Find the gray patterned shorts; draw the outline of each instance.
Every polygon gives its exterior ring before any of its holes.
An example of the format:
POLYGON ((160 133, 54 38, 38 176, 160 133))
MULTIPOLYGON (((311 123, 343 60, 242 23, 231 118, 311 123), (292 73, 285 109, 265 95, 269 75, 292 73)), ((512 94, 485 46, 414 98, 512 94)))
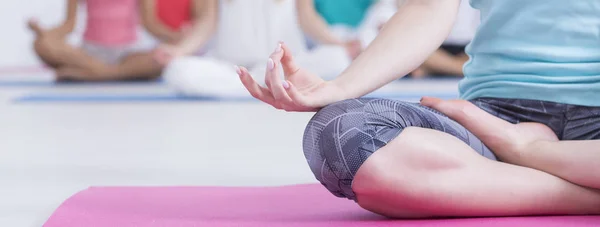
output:
MULTIPOLYGON (((419 127, 437 130, 453 135, 467 144, 484 157, 493 160, 497 160, 494 154, 478 139, 471 133, 459 124, 440 113, 436 111, 418 104, 392 100, 369 98, 362 98, 342 101, 328 106, 319 111, 308 124, 305 131, 303 141, 303 148, 305 156, 312 171, 318 180, 330 191, 336 196, 356 200, 355 195, 351 187, 354 176, 360 167, 369 156, 395 138, 407 127, 419 127)), ((600 107, 589 107, 530 100, 483 98, 470 101, 480 108, 500 118, 512 123, 527 122, 537 122, 548 125, 562 140, 588 140, 600 138, 600 107)))

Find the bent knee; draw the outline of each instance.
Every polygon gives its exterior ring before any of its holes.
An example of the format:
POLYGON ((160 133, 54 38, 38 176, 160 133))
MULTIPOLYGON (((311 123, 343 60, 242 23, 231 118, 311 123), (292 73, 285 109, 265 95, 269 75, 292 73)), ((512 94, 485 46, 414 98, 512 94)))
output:
POLYGON ((310 167, 318 180, 335 195, 352 199, 356 199, 352 184, 358 171, 371 156, 382 148, 393 147, 395 152, 389 155, 400 155, 404 157, 395 157, 397 162, 390 165, 398 165, 404 162, 404 168, 445 168, 453 163, 444 159, 452 160, 456 152, 448 150, 446 142, 471 152, 476 149, 487 151, 481 143, 461 126, 440 114, 427 108, 415 104, 391 100, 364 98, 341 101, 328 106, 319 111, 310 121, 305 131, 303 145, 304 153, 310 167), (438 141, 439 138, 445 142, 438 141))
POLYGON ((408 122, 394 116, 398 114, 409 113, 398 106, 399 102, 379 99, 368 99, 355 99, 342 101, 328 106, 319 111, 311 120, 305 130, 303 142, 304 153, 310 167, 316 178, 330 191, 337 196, 355 200, 355 195, 352 189, 352 183, 358 170, 369 157, 379 149, 398 136, 408 122))
POLYGON ((57 49, 56 44, 56 42, 51 40, 50 38, 44 37, 39 37, 37 38, 36 38, 33 44, 34 48, 35 51, 39 53, 41 52, 44 53, 53 52, 57 49))
POLYGON ((42 61, 50 66, 55 67, 59 64, 58 57, 60 49, 61 48, 57 46, 57 42, 53 41, 48 38, 42 37, 40 37, 35 40, 33 44, 33 48, 35 52, 42 61))

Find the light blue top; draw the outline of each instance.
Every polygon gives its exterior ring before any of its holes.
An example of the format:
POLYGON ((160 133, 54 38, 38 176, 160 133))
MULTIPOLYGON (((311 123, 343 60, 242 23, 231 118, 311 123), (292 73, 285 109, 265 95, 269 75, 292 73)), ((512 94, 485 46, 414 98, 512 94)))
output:
POLYGON ((484 97, 530 99, 589 106, 600 106, 600 0, 471 0, 471 5, 481 11, 482 22, 476 36, 466 50, 472 59, 464 66, 465 77, 459 85, 462 100, 484 97))

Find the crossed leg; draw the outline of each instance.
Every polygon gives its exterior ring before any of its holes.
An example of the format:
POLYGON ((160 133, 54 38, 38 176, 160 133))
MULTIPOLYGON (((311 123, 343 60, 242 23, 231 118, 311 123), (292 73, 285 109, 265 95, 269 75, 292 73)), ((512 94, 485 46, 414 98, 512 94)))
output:
MULTIPOLYGON (((353 104, 364 100, 348 100, 338 104, 333 104, 321 110, 311 121, 305 135, 305 152, 311 168, 317 177, 326 187, 339 196, 347 197, 352 194, 360 206, 370 211, 394 218, 459 217, 549 215, 600 214, 600 190, 580 186, 543 171, 496 161, 493 157, 483 156, 475 137, 461 136, 458 128, 452 133, 450 120, 423 107, 412 107, 401 102, 385 101, 387 107, 379 104, 358 106, 353 104), (351 191, 337 188, 347 184, 345 176, 351 176, 351 191), (377 144, 384 142, 381 138, 388 138, 395 136, 377 150, 377 144), (354 174, 352 166, 360 166, 354 174), (334 182, 335 177, 344 179, 334 182)), ((544 128, 533 127, 546 140, 557 140, 553 134, 544 134, 544 128)))
POLYGON ((361 167, 354 178, 353 189, 357 195, 358 204, 365 209, 390 217, 399 218, 453 217, 501 216, 586 214, 600 214, 600 191, 581 187, 544 172, 532 169, 485 159, 461 141, 446 133, 430 129, 418 128, 406 128, 396 139, 372 155, 361 167))
POLYGON ((600 140, 560 141, 548 135, 553 132, 544 125, 535 123, 523 123, 514 125, 497 118, 478 108, 469 102, 460 100, 444 101, 433 98, 423 98, 423 105, 429 106, 442 112, 470 130, 498 155, 503 161, 513 164, 540 170, 562 178, 575 184, 600 190, 600 140), (478 122, 487 122, 482 125, 478 122))
POLYGON ((163 67, 154 60, 153 53, 149 52, 144 53, 134 53, 127 56, 119 63, 116 65, 106 65, 104 70, 100 73, 96 73, 85 68, 81 68, 76 66, 64 66, 57 69, 56 72, 59 77, 85 81, 105 81, 128 80, 149 80, 158 78, 161 74, 163 67))
POLYGON ((36 53, 43 62, 54 69, 59 80, 67 79, 72 80, 97 81, 114 80, 141 79, 151 79, 159 76, 162 68, 159 64, 154 61, 152 53, 135 53, 130 55, 123 59, 121 63, 114 65, 107 64, 100 60, 88 54, 80 48, 74 47, 66 42, 63 37, 57 37, 42 29, 36 23, 30 23, 30 28, 35 32, 36 36, 33 46, 36 53))

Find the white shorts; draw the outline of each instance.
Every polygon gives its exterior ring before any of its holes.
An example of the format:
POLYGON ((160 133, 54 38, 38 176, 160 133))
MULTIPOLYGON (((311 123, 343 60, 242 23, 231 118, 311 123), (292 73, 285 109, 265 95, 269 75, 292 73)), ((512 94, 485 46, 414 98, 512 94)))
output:
POLYGON ((134 44, 122 46, 109 46, 98 44, 88 41, 83 41, 81 47, 85 52, 91 56, 100 60, 108 64, 116 64, 120 63, 123 59, 132 53, 141 52, 145 52, 150 50, 155 46, 134 44))

